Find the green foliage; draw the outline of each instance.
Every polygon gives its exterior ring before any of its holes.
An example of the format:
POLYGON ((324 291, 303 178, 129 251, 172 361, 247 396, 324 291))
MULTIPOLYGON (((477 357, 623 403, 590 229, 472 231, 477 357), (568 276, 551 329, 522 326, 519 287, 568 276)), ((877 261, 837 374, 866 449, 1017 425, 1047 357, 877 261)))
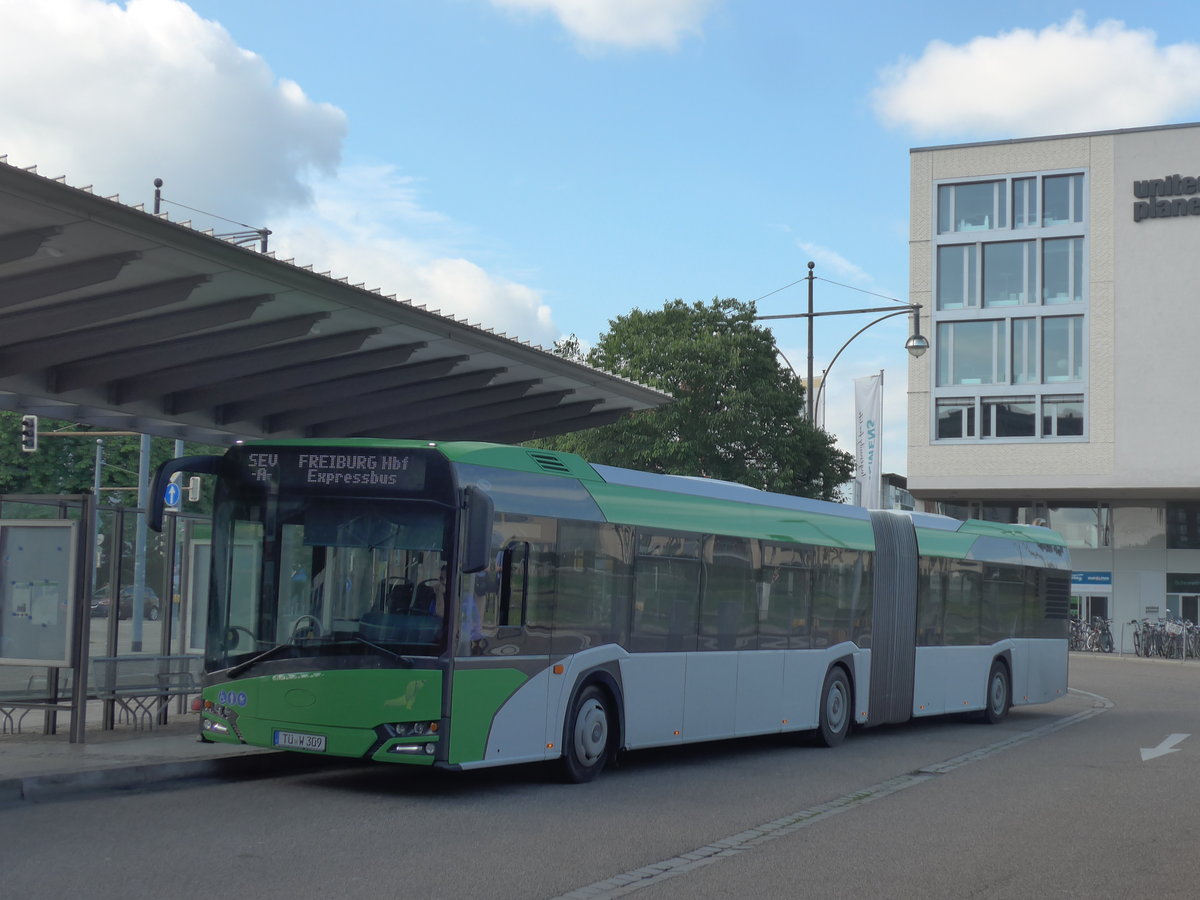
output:
MULTIPOLYGON (((21 414, 0 411, 0 494, 79 494, 93 490, 96 439, 87 437, 54 437, 46 435, 56 431, 81 432, 104 430, 51 419, 40 419, 38 450, 29 454, 20 449, 21 414)), ((106 490, 102 492, 102 505, 136 506, 140 442, 139 436, 104 436, 104 463, 101 482, 102 488, 132 488, 128 490, 106 490)), ((151 475, 157 465, 174 455, 174 440, 156 437, 152 442, 151 475)), ((220 453, 222 449, 189 443, 184 449, 187 454, 220 453)))
POLYGON ((634 414, 612 425, 542 440, 538 446, 577 453, 589 461, 663 473, 707 476, 779 492, 824 499, 837 499, 837 486, 851 478, 853 457, 837 449, 828 433, 809 426, 804 418, 804 386, 779 360, 771 331, 755 325, 755 304, 716 298, 708 305, 675 300, 656 311, 635 310, 610 322, 610 328, 585 355, 574 335, 556 343, 555 353, 671 393, 677 401, 657 410, 634 414))

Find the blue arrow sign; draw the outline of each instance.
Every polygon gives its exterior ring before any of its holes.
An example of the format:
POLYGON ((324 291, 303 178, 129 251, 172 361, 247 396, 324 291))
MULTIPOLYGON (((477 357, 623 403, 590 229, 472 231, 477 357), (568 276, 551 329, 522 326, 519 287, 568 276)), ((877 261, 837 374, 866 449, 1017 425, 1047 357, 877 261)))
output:
POLYGON ((167 507, 175 507, 179 506, 181 499, 181 490, 179 484, 172 482, 168 482, 164 491, 164 502, 167 507))

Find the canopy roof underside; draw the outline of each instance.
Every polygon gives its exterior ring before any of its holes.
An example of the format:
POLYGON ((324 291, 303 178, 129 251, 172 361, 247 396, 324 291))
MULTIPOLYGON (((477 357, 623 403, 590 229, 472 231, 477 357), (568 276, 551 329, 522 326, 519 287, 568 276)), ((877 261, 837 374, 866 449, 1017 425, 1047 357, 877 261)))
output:
POLYGON ((493 441, 511 443, 608 424, 633 411, 656 407, 672 399, 659 391, 553 355, 535 346, 252 250, 127 205, 11 165, 0 155, 0 408, 103 427, 220 445, 251 438, 363 437, 493 441))

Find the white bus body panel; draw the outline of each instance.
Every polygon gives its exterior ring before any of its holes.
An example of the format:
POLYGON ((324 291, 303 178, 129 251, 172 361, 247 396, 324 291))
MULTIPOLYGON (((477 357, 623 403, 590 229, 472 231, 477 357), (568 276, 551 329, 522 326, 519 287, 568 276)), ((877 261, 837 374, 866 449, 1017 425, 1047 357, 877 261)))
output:
POLYGON ((1068 653, 1065 639, 1022 639, 1014 641, 1014 669, 1018 654, 1025 664, 1020 667, 1020 676, 1014 671, 1013 700, 1014 706, 1047 702, 1066 695, 1068 688, 1068 653))
POLYGON ((683 742, 684 714, 684 693, 687 661, 685 653, 635 653, 622 660, 620 666, 622 686, 625 697, 625 746, 629 749, 677 744, 683 742))
POLYGON ((736 710, 739 672, 739 653, 732 651, 686 652, 686 687, 683 699, 684 705, 682 737, 685 741, 701 741, 727 738, 735 735, 736 710))
POLYGON ((984 709, 988 674, 992 662, 1010 642, 1006 642, 992 646, 953 646, 917 647, 914 686, 913 716, 915 717, 984 709))

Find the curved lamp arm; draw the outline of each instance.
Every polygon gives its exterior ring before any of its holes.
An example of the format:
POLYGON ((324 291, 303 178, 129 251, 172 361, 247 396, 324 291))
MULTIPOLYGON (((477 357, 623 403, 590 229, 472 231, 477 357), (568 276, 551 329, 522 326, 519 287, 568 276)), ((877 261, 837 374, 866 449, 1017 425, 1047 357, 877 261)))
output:
POLYGON ((814 415, 819 405, 828 378, 828 374, 841 354, 858 336, 871 327, 885 320, 901 315, 911 315, 914 311, 907 307, 882 316, 873 320, 854 333, 837 351, 824 371, 821 383, 814 399, 813 407, 814 415))

